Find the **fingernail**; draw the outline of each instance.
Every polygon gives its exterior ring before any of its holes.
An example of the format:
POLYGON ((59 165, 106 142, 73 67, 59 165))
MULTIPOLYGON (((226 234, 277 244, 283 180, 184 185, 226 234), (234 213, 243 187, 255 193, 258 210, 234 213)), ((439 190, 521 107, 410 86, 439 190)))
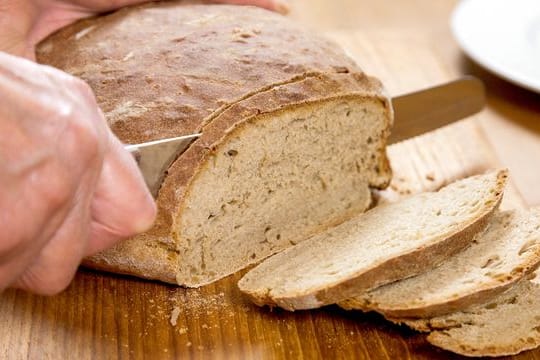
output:
POLYGON ((275 2, 275 10, 280 13, 284 15, 288 14, 290 11, 290 7, 288 3, 283 1, 277 0, 275 2))

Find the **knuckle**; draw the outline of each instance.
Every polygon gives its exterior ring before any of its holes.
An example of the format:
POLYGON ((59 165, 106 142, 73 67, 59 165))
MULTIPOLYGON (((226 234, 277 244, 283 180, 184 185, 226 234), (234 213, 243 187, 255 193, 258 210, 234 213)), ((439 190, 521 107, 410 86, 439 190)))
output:
POLYGON ((94 93, 92 89, 88 83, 81 79, 70 75, 69 83, 70 82, 69 86, 71 87, 73 91, 79 95, 78 98, 82 97, 86 103, 88 103, 94 107, 97 107, 97 105, 94 93))
POLYGON ((74 102, 67 98, 57 97, 51 101, 34 104, 33 108, 38 110, 44 117, 48 123, 43 125, 39 130, 41 139, 52 147, 56 145, 58 151, 62 151, 69 154, 79 154, 82 156, 89 155, 93 157, 97 155, 105 143, 100 138, 99 131, 92 117, 74 102))
POLYGON ((63 85, 71 93, 75 92, 77 96, 81 94, 86 95, 93 94, 90 88, 85 81, 66 72, 51 66, 45 65, 41 65, 42 69, 42 72, 48 76, 50 84, 55 87, 59 85, 63 85))
POLYGON ((53 163, 49 167, 48 169, 41 174, 43 179, 38 182, 38 188, 46 204, 50 207, 54 209, 61 207, 70 202, 74 192, 74 188, 76 185, 76 181, 69 175, 68 171, 61 169, 53 163))
POLYGON ((92 98, 94 97, 93 92, 91 88, 88 84, 88 83, 81 79, 76 77, 71 77, 71 81, 72 81, 75 88, 82 94, 86 96, 88 96, 92 98))
POLYGON ((67 145, 69 150, 77 154, 78 160, 84 163, 92 163, 101 159, 104 152, 104 143, 97 128, 89 121, 79 119, 75 119, 70 121, 66 128, 65 138, 68 143, 67 145))
POLYGON ((82 160, 86 162, 99 158, 99 155, 103 153, 106 145, 105 128, 105 123, 102 121, 98 106, 95 101, 92 91, 88 84, 82 80, 65 73, 64 83, 72 95, 61 94, 50 99, 50 101, 43 101, 37 106, 55 123, 50 128, 55 132, 56 136, 54 137, 65 143, 66 151, 70 151, 82 160))

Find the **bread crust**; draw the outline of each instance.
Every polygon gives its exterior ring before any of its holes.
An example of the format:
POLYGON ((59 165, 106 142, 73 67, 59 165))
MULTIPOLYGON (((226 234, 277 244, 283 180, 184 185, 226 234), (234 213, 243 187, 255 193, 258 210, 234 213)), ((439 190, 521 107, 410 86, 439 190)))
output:
MULTIPOLYGON (((175 283, 181 234, 172 232, 181 205, 194 178, 221 143, 231 134, 240 130, 240 124, 256 120, 258 116, 297 106, 314 106, 318 103, 343 99, 378 99, 386 109, 388 132, 391 125, 392 113, 390 102, 383 92, 381 84, 375 79, 365 76, 354 62, 335 44, 319 37, 280 16, 258 8, 244 8, 240 13, 236 6, 216 5, 182 5, 180 0, 126 8, 110 15, 81 21, 51 36, 38 46, 37 57, 39 62, 55 66, 88 82, 94 91, 98 102, 115 134, 125 143, 136 143, 198 132, 204 133, 170 168, 157 198, 158 214, 155 225, 150 231, 127 240, 109 250, 86 259, 84 265, 98 269, 175 283)), ((387 180, 372 185, 383 189, 390 180, 391 172, 384 150, 388 133, 384 134, 379 162, 380 171, 387 180)))
POLYGON ((426 337, 431 344, 456 353, 467 356, 498 356, 513 355, 540 346, 540 334, 537 329, 540 316, 538 312, 537 300, 540 293, 540 289, 536 272, 529 274, 510 288, 484 303, 463 308, 456 312, 437 317, 416 319, 410 318, 387 318, 392 322, 406 325, 415 330, 429 333, 426 337), (478 336, 466 337, 467 329, 482 334, 478 336), (498 337, 499 341, 493 339, 492 337, 498 337), (504 341, 500 341, 500 337, 504 337, 504 341), (466 331, 460 334, 462 330, 466 331))
MULTIPOLYGON (((484 303, 492 298, 505 291, 529 274, 537 270, 540 265, 540 248, 534 246, 531 250, 526 252, 527 256, 519 265, 510 272, 505 274, 501 274, 496 277, 497 283, 485 283, 473 289, 469 289, 466 293, 461 290, 452 300, 438 303, 426 304, 409 304, 403 303, 398 306, 389 307, 384 304, 372 303, 368 300, 365 304, 362 300, 350 299, 341 304, 348 310, 359 309, 366 311, 376 311, 382 314, 386 317, 394 319, 401 318, 424 318, 437 316, 458 311, 476 304, 484 303)), ((534 213, 540 215, 540 209, 528 210, 534 213)))
POLYGON ((441 315, 458 311, 467 307, 483 303, 496 296, 508 290, 523 278, 527 274, 534 271, 539 267, 540 249, 536 249, 531 255, 526 263, 518 270, 512 272, 506 276, 500 278, 499 286, 485 286, 481 289, 471 293, 462 295, 454 300, 441 304, 436 304, 428 306, 415 308, 393 309, 381 309, 377 308, 371 309, 391 318, 424 318, 441 315))
POLYGON ((508 175, 507 170, 500 170, 497 175, 493 202, 481 216, 468 223, 463 223, 451 236, 439 237, 439 241, 434 241, 433 245, 416 249, 384 262, 370 270, 352 277, 346 281, 328 285, 324 288, 304 294, 297 294, 293 296, 276 296, 267 289, 259 292, 242 286, 242 280, 239 284, 241 290, 257 305, 263 305, 278 306, 288 310, 308 309, 336 303, 343 307, 348 307, 343 301, 357 294, 400 279, 421 273, 436 266, 449 257, 467 247, 474 237, 486 227, 490 218, 501 202, 504 189, 508 175))

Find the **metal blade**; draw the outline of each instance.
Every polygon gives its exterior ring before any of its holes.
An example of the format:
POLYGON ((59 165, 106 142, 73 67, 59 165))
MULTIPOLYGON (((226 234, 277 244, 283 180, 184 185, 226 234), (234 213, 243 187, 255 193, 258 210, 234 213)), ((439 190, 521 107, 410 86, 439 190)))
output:
POLYGON ((471 76, 467 76, 460 79, 438 86, 392 98, 395 115, 394 125, 388 140, 389 144, 405 140, 439 128, 479 112, 485 106, 485 91, 483 83, 478 79, 471 76))
MULTIPOLYGON (((395 115, 395 121, 389 140, 390 144, 410 138, 441 127, 471 115, 481 110, 485 102, 485 94, 482 82, 474 77, 467 77, 445 84, 420 91, 400 96, 392 99, 395 115)), ((134 145, 125 145, 126 150, 132 152, 137 162, 152 195, 156 197, 167 170, 172 163, 200 134, 193 134, 179 137, 155 141, 134 145)))
POLYGON ((189 145, 192 141, 198 138, 202 134, 192 134, 190 135, 160 140, 134 145, 126 145, 124 148, 133 154, 143 175, 146 183, 152 195, 156 197, 167 170, 172 163, 189 145))

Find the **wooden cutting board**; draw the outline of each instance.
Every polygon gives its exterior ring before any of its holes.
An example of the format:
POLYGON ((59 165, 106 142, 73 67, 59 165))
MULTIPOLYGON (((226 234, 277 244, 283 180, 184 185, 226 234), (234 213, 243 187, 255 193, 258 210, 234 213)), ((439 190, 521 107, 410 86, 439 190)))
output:
MULTIPOLYGON (((457 356, 430 346, 422 335, 387 322, 378 315, 344 311, 334 306, 318 310, 290 313, 277 309, 272 311, 251 305, 238 292, 235 285, 239 274, 202 288, 189 290, 137 279, 81 270, 65 293, 49 298, 34 296, 17 290, 9 290, 0 295, 0 358, 19 359, 108 359, 123 358, 144 359, 205 358, 226 359, 246 358, 257 359, 365 359, 453 359, 457 356)), ((436 188, 452 180, 498 166, 495 153, 486 140, 480 124, 493 115, 488 111, 469 120, 425 136, 390 147, 389 152, 395 173, 391 189, 381 194, 382 199, 391 201, 404 193, 436 188)), ((398 31, 358 31, 349 28, 328 33, 332 37, 342 43, 368 72, 381 78, 392 95, 453 79, 458 73, 432 45, 414 32, 402 28, 398 31)), ((524 202, 511 183, 502 207, 508 208, 524 206, 524 202)), ((524 353, 515 359, 534 359, 540 357, 539 350, 524 353)), ((352 6, 355 0, 345 1, 352 6)))
MULTIPOLYGON (((185 358, 320 359, 376 359, 381 358, 450 359, 456 356, 429 346, 422 335, 389 323, 378 315, 344 311, 336 307, 291 313, 277 309, 273 311, 256 307, 243 298, 236 287, 239 274, 200 289, 186 289, 120 276, 81 271, 67 291, 57 296, 49 298, 30 295, 21 291, 9 290, 0 296, 0 358, 61 359, 119 358, 150 359, 185 358)), ((382 199, 390 201, 405 193, 437 188, 451 180, 482 171, 496 165, 478 127, 471 120, 428 135, 393 146, 388 150, 396 176, 390 189, 381 193, 382 199)), ((505 207, 520 206, 521 200, 511 191, 505 195, 505 207)), ((517 358, 530 359, 539 352, 528 352, 517 358)))

